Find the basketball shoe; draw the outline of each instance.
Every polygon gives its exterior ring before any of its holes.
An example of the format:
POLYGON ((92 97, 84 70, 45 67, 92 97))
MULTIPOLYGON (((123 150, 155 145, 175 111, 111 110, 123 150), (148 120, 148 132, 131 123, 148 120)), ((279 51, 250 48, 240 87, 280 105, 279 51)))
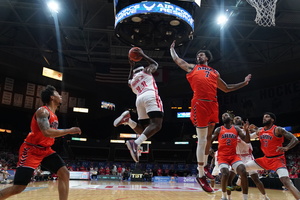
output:
POLYGON ((198 174, 196 178, 196 179, 199 184, 205 192, 211 193, 215 192, 214 191, 211 187, 207 181, 205 176, 204 176, 200 178, 198 174))
POLYGON ((113 125, 116 127, 122 124, 126 125, 128 122, 130 118, 130 113, 127 109, 127 111, 124 111, 119 117, 114 120, 113 125))
POLYGON ((126 143, 127 147, 130 151, 131 156, 135 162, 139 162, 139 151, 138 153, 139 146, 133 141, 135 140, 127 140, 126 143))
POLYGON ((208 167, 204 167, 204 173, 207 178, 211 179, 215 179, 215 177, 211 175, 211 173, 209 171, 208 167))

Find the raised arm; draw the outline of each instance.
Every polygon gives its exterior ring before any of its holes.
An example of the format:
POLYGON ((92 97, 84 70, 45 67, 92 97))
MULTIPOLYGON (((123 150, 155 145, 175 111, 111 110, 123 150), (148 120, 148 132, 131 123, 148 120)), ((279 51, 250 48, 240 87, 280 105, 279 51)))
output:
POLYGON ((253 75, 249 74, 245 77, 244 81, 236 84, 226 84, 225 81, 223 81, 219 75, 217 84, 219 89, 226 93, 229 92, 237 90, 245 86, 250 82, 251 78, 251 76, 253 75))
POLYGON ((174 48, 175 47, 175 43, 176 41, 174 40, 170 47, 170 53, 173 60, 180 68, 187 72, 193 71, 191 70, 194 68, 195 64, 190 64, 185 61, 178 56, 174 48))
POLYGON ((299 141, 292 133, 287 131, 281 127, 277 127, 275 131, 275 135, 278 136, 283 136, 290 141, 285 147, 278 147, 276 151, 279 152, 283 152, 287 151, 296 146, 299 142, 299 141))
POLYGON ((69 134, 81 134, 81 131, 79 127, 74 127, 67 129, 59 129, 61 130, 51 128, 49 122, 49 115, 50 115, 48 110, 42 107, 36 111, 36 119, 39 127, 41 131, 45 137, 53 137, 51 138, 63 136, 69 134))

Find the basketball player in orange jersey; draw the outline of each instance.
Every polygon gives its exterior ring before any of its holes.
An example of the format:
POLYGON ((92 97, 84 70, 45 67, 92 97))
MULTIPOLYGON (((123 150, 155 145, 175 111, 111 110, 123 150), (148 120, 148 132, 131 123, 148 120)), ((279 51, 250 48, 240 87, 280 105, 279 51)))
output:
POLYGON ((275 171, 278 175, 280 180, 287 189, 292 193, 294 197, 298 200, 300 199, 300 193, 298 189, 294 185, 290 179, 286 164, 285 156, 285 152, 296 146, 299 142, 297 138, 290 132, 286 131, 284 128, 274 125, 276 118, 275 114, 270 112, 266 112, 263 117, 263 127, 258 129, 256 133, 259 138, 261 145, 261 149, 264 153, 264 157, 258 158, 253 161, 246 162, 246 167, 247 171, 252 170, 271 170, 275 171), (290 142, 285 146, 282 145, 286 137, 290 142))
POLYGON ((245 122, 244 129, 247 133, 245 135, 242 130, 237 126, 233 125, 233 119, 229 113, 224 113, 222 116, 222 120, 224 124, 223 126, 216 128, 212 137, 212 141, 218 140, 218 152, 217 159, 220 171, 222 175, 221 178, 222 197, 221 200, 228 200, 227 196, 227 191, 226 189, 229 178, 230 167, 240 175, 241 179, 241 184, 243 195, 243 199, 246 200, 248 199, 248 183, 246 169, 244 164, 241 159, 236 153, 237 142, 239 137, 243 140, 248 143, 250 142, 250 137, 248 129, 249 124, 245 122))
POLYGON ((151 137, 161 129, 163 120, 163 107, 162 102, 158 93, 158 89, 154 78, 152 74, 156 71, 158 67, 158 63, 144 53, 141 48, 135 50, 144 60, 148 62, 148 66, 145 67, 141 66, 136 66, 134 62, 129 59, 129 62, 131 67, 129 75, 129 86, 136 95, 136 105, 139 124, 130 119, 130 112, 128 111, 123 112, 120 117, 115 120, 113 124, 116 127, 122 124, 125 125, 129 125, 136 133, 141 135, 135 140, 128 140, 126 144, 134 161, 139 163, 139 152, 138 154, 139 147, 142 143, 144 141, 151 137))
POLYGON ((32 177, 35 169, 41 164, 44 167, 53 173, 58 174, 58 184, 59 200, 67 200, 69 191, 69 172, 63 160, 51 147, 54 144, 55 138, 69 134, 81 134, 80 128, 74 127, 67 129, 62 129, 58 130, 58 119, 55 112, 62 102, 62 98, 53 86, 48 85, 41 93, 41 98, 45 106, 38 108, 32 118, 31 125, 31 131, 26 138, 19 151, 19 159, 13 185, 0 191, 0 200, 5 199, 11 196, 22 192, 26 188, 32 177))
MULTIPOLYGON (((240 157, 244 164, 245 164, 249 161, 254 160, 254 157, 252 153, 253 152, 253 148, 251 144, 251 142, 247 143, 244 141, 239 137, 238 136, 236 151, 237 155, 240 157)), ((257 170, 252 170, 248 172, 251 178, 263 196, 263 200, 270 200, 266 193, 263 183, 260 181, 257 170)), ((243 134, 246 134, 244 129, 243 127, 245 123, 240 116, 235 116, 233 119, 233 124, 236 126, 240 127, 243 132, 243 134)), ((258 137, 257 136, 256 134, 253 130, 258 128, 254 125, 253 124, 249 125, 249 131, 250 139, 254 139, 258 137)), ((235 176, 236 176, 234 171, 230 171, 229 182, 230 185, 232 185, 232 182, 235 176)), ((230 196, 231 194, 231 190, 227 190, 227 195, 230 196)), ((236 184, 240 186, 240 176, 236 184)), ((230 198, 227 199, 230 200, 230 198)))
POLYGON ((227 84, 222 80, 218 72, 207 64, 212 60, 212 56, 209 50, 199 50, 196 55, 197 64, 192 64, 188 63, 179 57, 174 49, 175 45, 175 41, 174 40, 170 47, 170 52, 173 60, 180 68, 187 72, 186 78, 187 78, 194 93, 191 102, 191 113, 190 118, 193 124, 196 128, 198 139, 196 153, 198 165, 198 171, 197 180, 206 192, 213 192, 205 177, 209 175, 205 170, 204 166, 208 165, 207 164, 208 157, 211 144, 211 136, 216 123, 218 123, 219 111, 217 99, 217 87, 224 92, 229 92, 234 91, 248 85, 251 78, 251 74, 247 75, 244 80, 245 81, 235 84, 227 84))

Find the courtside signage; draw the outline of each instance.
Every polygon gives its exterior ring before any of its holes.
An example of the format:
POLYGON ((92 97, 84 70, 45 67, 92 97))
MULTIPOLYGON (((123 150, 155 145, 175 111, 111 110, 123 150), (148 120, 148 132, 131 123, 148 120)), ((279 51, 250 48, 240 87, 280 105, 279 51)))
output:
POLYGON ((117 14, 115 18, 115 27, 116 27, 118 23, 127 18, 137 14, 156 13, 158 13, 170 15, 177 17, 181 19, 191 26, 192 30, 194 30, 194 21, 190 13, 184 9, 176 5, 169 3, 165 2, 161 2, 151 1, 149 2, 144 2, 133 4, 124 8, 118 13, 117 14))

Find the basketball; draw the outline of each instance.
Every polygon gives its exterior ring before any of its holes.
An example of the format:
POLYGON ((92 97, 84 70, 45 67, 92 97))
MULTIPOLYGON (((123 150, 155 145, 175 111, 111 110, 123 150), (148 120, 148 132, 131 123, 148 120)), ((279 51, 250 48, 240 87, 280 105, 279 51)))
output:
POLYGON ((137 50, 141 48, 138 47, 132 47, 129 51, 128 55, 129 59, 135 62, 137 62, 141 60, 142 58, 142 57, 138 51, 137 50))

